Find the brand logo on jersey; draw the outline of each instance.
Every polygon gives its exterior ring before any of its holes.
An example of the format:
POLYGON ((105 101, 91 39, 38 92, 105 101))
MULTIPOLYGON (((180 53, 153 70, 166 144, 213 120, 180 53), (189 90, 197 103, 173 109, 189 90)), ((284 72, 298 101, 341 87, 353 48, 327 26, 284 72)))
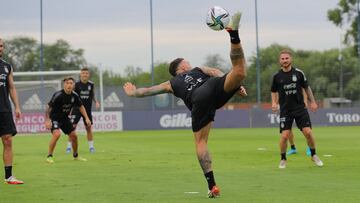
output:
POLYGON ((4 71, 7 73, 9 73, 8 67, 4 66, 4 71))
POLYGON ((187 114, 185 113, 179 113, 177 114, 172 114, 174 115, 166 114, 162 116, 161 115, 159 122, 161 127, 165 128, 169 128, 186 127, 191 127, 191 122, 192 124, 191 117, 187 117, 187 114))
POLYGON ((295 82, 297 81, 297 79, 296 75, 292 75, 292 81, 295 82))
POLYGON ((33 94, 32 96, 28 98, 22 107, 24 110, 40 110, 44 109, 44 106, 41 101, 38 95, 37 94, 33 94))
POLYGON ((91 86, 89 84, 88 86, 88 90, 90 91, 91 90, 91 86))
POLYGON ((120 101, 120 100, 116 93, 114 92, 112 92, 109 96, 105 98, 104 103, 104 107, 107 108, 115 108, 124 107, 124 103, 120 101))
POLYGON ((7 74, 0 74, 0 79, 2 80, 6 80, 7 76, 7 74))
POLYGON ((75 100, 73 96, 71 99, 71 103, 74 103, 74 99, 75 100))

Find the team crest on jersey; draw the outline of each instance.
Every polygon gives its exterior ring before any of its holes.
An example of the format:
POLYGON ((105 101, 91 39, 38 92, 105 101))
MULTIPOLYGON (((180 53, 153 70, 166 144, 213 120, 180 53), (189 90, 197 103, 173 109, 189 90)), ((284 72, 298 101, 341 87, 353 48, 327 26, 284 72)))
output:
POLYGON ((91 86, 89 84, 88 88, 89 92, 91 90, 91 86))
POLYGON ((57 121, 53 121, 53 126, 55 129, 58 128, 58 122, 57 121))
POLYGON ((7 73, 9 73, 8 67, 6 66, 4 66, 4 71, 7 73))
POLYGON ((74 103, 74 97, 71 98, 71 103, 74 103))
POLYGON ((297 81, 297 79, 296 75, 292 75, 292 81, 295 82, 297 81))

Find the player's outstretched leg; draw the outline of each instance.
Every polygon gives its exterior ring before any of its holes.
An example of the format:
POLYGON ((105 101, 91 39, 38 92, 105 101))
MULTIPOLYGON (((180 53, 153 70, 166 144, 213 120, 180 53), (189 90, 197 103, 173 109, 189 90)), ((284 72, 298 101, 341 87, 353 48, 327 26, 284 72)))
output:
POLYGON ((231 46, 230 56, 232 65, 232 68, 228 74, 227 74, 224 86, 224 90, 227 92, 230 92, 237 88, 239 88, 241 83, 246 76, 245 58, 243 49, 242 48, 240 41, 239 32, 238 30, 241 17, 241 14, 242 13, 238 12, 233 15, 229 24, 227 28, 226 29, 228 32, 230 36, 231 46))
POLYGON ((198 131, 194 132, 196 151, 199 162, 204 174, 208 184, 208 197, 210 198, 214 198, 220 196, 220 190, 218 186, 216 186, 215 180, 212 168, 212 160, 207 145, 209 133, 211 126, 211 121, 210 123, 198 131))
POLYGON ((312 131, 310 127, 306 127, 302 129, 302 131, 304 135, 307 140, 307 143, 310 149, 310 153, 312 161, 314 161, 315 165, 319 166, 320 167, 324 165, 323 163, 317 155, 316 153, 315 142, 314 135, 313 137, 312 131))

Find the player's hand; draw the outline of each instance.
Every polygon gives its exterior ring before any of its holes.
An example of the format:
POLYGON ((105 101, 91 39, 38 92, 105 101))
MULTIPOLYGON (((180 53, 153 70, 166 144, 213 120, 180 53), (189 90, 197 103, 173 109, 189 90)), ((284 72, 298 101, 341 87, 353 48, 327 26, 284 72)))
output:
POLYGON ((91 121, 89 119, 85 119, 87 120, 85 121, 87 126, 89 126, 87 127, 91 126, 91 121))
POLYGON ((238 94, 243 97, 247 96, 247 94, 246 89, 242 86, 241 85, 239 91, 238 89, 238 94))
POLYGON ((46 119, 45 121, 45 125, 46 129, 49 129, 49 131, 52 127, 52 123, 50 119, 46 119))
POLYGON ((125 92, 128 96, 133 96, 135 95, 136 87, 135 85, 129 82, 126 82, 123 86, 123 88, 125 92))
POLYGON ((16 121, 20 119, 21 115, 21 112, 19 108, 15 108, 15 115, 16 121))
POLYGON ((96 109, 99 109, 100 108, 100 104, 97 100, 95 104, 96 105, 96 109))
POLYGON ((310 105, 310 109, 312 112, 316 112, 316 111, 318 107, 317 103, 314 101, 315 102, 311 102, 310 105))
POLYGON ((272 110, 274 113, 278 112, 279 108, 279 105, 276 103, 272 103, 272 110))

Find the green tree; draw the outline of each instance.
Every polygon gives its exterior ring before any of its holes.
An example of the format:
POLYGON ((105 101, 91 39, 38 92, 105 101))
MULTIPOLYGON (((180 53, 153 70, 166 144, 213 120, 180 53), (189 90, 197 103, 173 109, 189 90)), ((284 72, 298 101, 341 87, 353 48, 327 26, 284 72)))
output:
POLYGON ((338 3, 336 8, 328 10, 327 15, 328 19, 332 22, 337 26, 341 28, 344 26, 347 26, 345 35, 344 42, 345 43, 349 45, 353 45, 355 49, 354 48, 354 53, 356 53, 356 46, 358 43, 358 36, 357 38, 358 30, 358 25, 357 21, 358 15, 357 6, 358 0, 339 0, 339 3, 338 3))

